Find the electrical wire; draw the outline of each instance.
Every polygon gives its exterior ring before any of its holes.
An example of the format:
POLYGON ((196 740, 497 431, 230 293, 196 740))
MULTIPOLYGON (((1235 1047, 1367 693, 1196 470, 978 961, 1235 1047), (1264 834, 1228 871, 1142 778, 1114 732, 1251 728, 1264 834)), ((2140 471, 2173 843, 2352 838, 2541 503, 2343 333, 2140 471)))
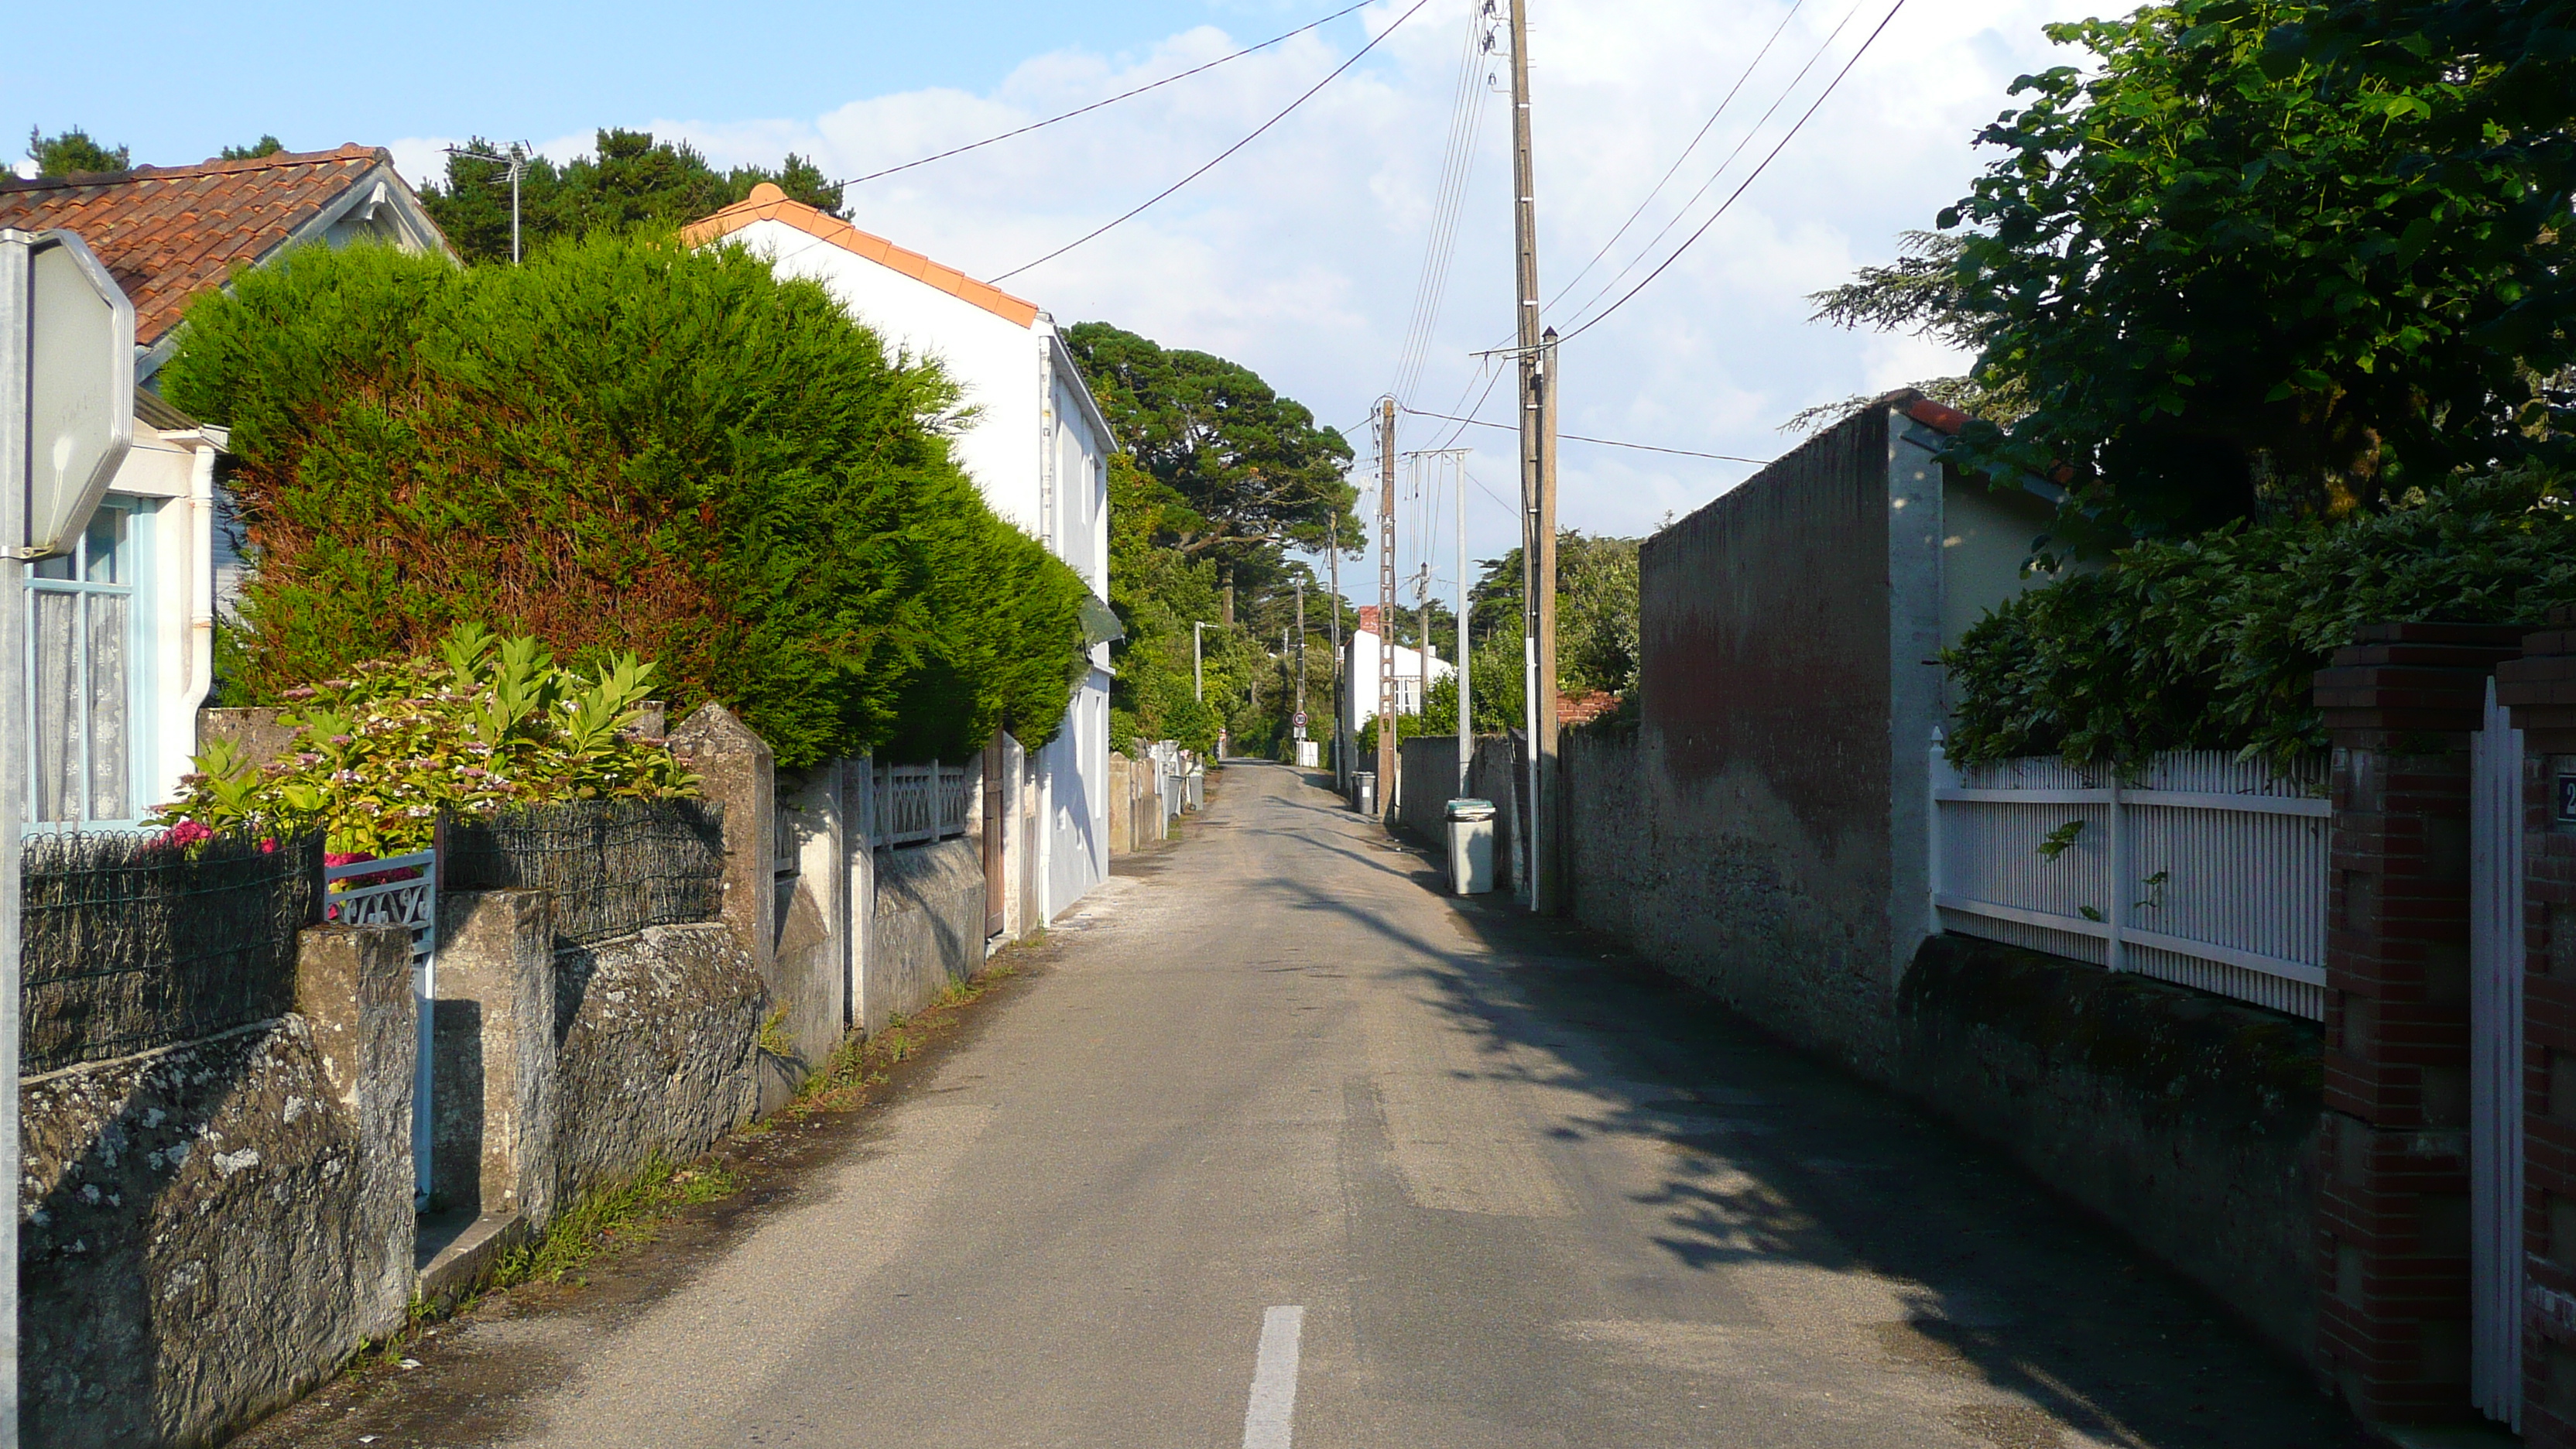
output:
POLYGON ((1480 6, 1471 4, 1453 92, 1452 109, 1421 272, 1404 342, 1399 349, 1395 381, 1389 392, 1400 399, 1410 397, 1420 375, 1445 292, 1484 111, 1479 76, 1483 51, 1489 48, 1490 0, 1480 6))
POLYGON ((1561 286, 1547 304, 1551 308, 1573 290, 1610 252, 1644 213, 1717 123, 1802 7, 1804 0, 1794 0, 1787 13, 1689 143, 1621 225, 1572 278, 1561 286))
POLYGON ((1122 215, 1043 256, 990 279, 996 284, 1072 251, 1129 220, 1183 188, 1258 138, 1343 74, 1426 6, 1431 0, 1419 0, 1341 64, 1264 123, 1195 170, 1122 215))
POLYGON ((1856 0, 1841 19, 1718 166, 1623 268, 1571 311, 1578 319, 1612 291, 1650 257, 1667 237, 1729 170, 1775 114, 1786 103, 1859 12, 1866 0, 1856 0))
POLYGON ((828 184, 830 189, 838 190, 943 160, 1039 130, 1160 88, 1278 44, 1365 8, 1372 0, 1363 0, 1298 28, 1148 84, 1015 129, 888 168, 828 184))
MULTIPOLYGON (((1581 442, 1610 447, 1761 465, 1766 465, 1773 460, 1688 450, 1580 435, 1558 433, 1560 440, 1581 442)), ((1437 418, 1458 423, 1461 427, 1474 426, 1518 433, 1518 428, 1511 424, 1493 422, 1469 416, 1461 417, 1426 412, 1408 407, 1401 410, 1417 416, 1437 418)))
POLYGON ((1558 338, 1560 345, 1591 329, 1645 289, 1695 244, 1754 182, 1820 108, 1901 10, 1905 0, 1896 0, 1881 21, 1792 127, 1718 209, 1638 284, 1602 310, 1558 338))

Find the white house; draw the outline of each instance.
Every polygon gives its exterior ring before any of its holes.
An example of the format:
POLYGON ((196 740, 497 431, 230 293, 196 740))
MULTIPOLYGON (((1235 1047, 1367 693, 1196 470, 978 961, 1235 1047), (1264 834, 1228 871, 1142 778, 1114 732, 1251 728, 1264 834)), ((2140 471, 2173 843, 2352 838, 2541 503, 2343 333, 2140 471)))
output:
POLYGON ((219 585, 239 562, 220 522, 216 464, 226 430, 193 421, 157 397, 154 378, 178 344, 184 307, 197 295, 225 284, 235 266, 262 266, 296 245, 374 240, 413 250, 450 250, 383 150, 348 145, 333 151, 0 182, 0 227, 69 230, 80 236, 129 298, 136 313, 136 422, 133 445, 92 524, 74 549, 28 570, 33 747, 24 818, 36 829, 134 826, 176 792, 196 750, 196 712, 209 691, 219 585))
MULTIPOLYGON (((990 506, 1077 570, 1105 611, 1108 588, 1107 460, 1116 444, 1051 318, 1037 306, 859 229, 763 183, 744 201, 691 226, 684 234, 691 245, 733 242, 769 259, 778 274, 817 280, 890 346, 939 362, 977 415, 956 443, 956 455, 990 506)), ((1108 873, 1109 659, 1106 641, 1091 645, 1091 668, 1054 740, 1032 758, 1041 814, 1038 916, 1045 921, 1086 893, 1108 873)))
MULTIPOLYGON (((1347 683, 1344 706, 1348 713, 1347 727, 1355 734, 1377 716, 1380 700, 1381 639, 1376 605, 1359 607, 1359 626, 1346 638, 1343 678, 1347 683)), ((1440 658, 1435 644, 1426 653, 1400 644, 1393 646, 1397 714, 1420 714, 1425 687, 1455 673, 1455 665, 1440 658)))

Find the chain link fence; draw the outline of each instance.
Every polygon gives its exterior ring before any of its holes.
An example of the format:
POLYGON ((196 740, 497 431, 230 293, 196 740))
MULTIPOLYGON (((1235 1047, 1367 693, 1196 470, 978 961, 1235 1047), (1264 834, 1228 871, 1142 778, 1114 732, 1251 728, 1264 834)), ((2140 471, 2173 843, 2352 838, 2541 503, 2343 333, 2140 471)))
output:
POLYGON ((651 927, 718 919, 722 903, 722 806, 710 801, 613 799, 506 810, 487 817, 446 819, 441 888, 444 892, 526 888, 551 894, 557 946, 593 943, 651 927))
POLYGON ((319 921, 322 840, 317 834, 280 840, 220 836, 191 846, 170 846, 157 832, 29 835, 22 850, 22 1072, 39 1073, 181 1043, 284 1015, 293 1007, 298 932, 319 921))

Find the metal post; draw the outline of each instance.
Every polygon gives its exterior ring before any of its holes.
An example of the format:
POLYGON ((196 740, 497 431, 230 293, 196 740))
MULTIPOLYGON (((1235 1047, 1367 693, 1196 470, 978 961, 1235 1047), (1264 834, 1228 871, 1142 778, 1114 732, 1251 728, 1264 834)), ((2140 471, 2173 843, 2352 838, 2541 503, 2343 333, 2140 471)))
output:
POLYGON ((508 170, 508 177, 511 189, 512 223, 512 258, 514 267, 519 265, 522 257, 521 238, 521 180, 525 167, 524 153, 514 149, 508 170))
POLYGON ((6 1183, 7 1210, 0 1213, 0 1449, 15 1449, 19 1442, 18 1296, 20 1160, 21 946, 21 802, 29 777, 24 562, 16 557, 28 530, 31 286, 29 245, 15 238, 0 242, 0 1183, 6 1183))
POLYGON ((1456 615, 1457 657, 1455 665, 1458 680, 1456 725, 1458 764, 1457 795, 1463 798, 1468 794, 1474 741, 1470 671, 1470 603, 1467 576, 1466 523, 1466 498, 1463 460, 1452 460, 1458 479, 1456 533, 1456 615))
POLYGON ((1301 719, 1307 712, 1307 683, 1304 645, 1306 637, 1303 607, 1303 584, 1300 578, 1296 583, 1295 606, 1295 669, 1296 675, 1295 700, 1291 712, 1293 739, 1301 745, 1307 738, 1307 730, 1301 719))
POLYGON ((1194 701, 1203 703, 1204 695, 1202 636, 1205 622, 1193 622, 1194 701))
POLYGON ((1334 716, 1334 768, 1337 785, 1346 784, 1348 776, 1346 738, 1349 704, 1345 697, 1346 682, 1343 674, 1342 641, 1339 615, 1343 600, 1338 587, 1338 516, 1328 519, 1328 565, 1331 602, 1330 635, 1332 654, 1332 693, 1334 716))

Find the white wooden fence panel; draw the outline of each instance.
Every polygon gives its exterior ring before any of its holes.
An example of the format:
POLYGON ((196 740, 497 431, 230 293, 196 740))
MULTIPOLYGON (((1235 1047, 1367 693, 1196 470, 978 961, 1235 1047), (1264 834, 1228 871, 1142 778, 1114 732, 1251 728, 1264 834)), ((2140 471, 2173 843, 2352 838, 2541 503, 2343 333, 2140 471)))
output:
POLYGON ((872 845, 887 846, 934 841, 966 834, 971 821, 978 771, 967 766, 932 763, 914 765, 890 764, 873 767, 872 845))
POLYGON ((2176 752, 2156 757, 2134 781, 2076 768, 2054 758, 2016 759, 1959 771, 1934 748, 1933 901, 1946 928, 2146 974, 2317 1020, 2323 1017, 2325 910, 2330 866, 2321 773, 2287 777, 2219 752, 2176 752))

